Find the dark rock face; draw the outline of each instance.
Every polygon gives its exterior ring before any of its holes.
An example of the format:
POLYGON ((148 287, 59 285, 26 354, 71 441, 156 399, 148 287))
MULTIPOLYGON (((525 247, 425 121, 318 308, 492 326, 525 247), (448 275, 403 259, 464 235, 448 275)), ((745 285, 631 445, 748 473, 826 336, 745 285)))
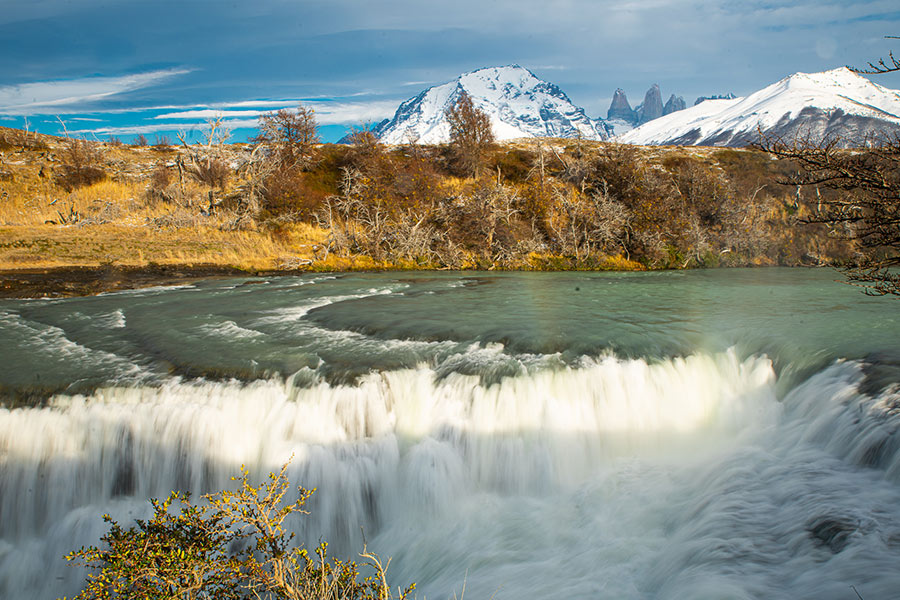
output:
POLYGON ((698 97, 693 106, 695 106, 707 100, 733 99, 737 97, 732 93, 728 93, 726 94, 715 95, 709 96, 704 96, 698 97))
POLYGON ((607 120, 617 119, 632 123, 636 121, 636 116, 628 101, 624 91, 619 87, 615 92, 607 114, 607 120))
POLYGON ((660 117, 663 115, 663 106, 661 98, 661 93, 658 84, 654 84, 646 93, 644 101, 637 110, 638 114, 637 124, 639 125, 660 117))
POLYGON ((658 84, 654 84, 647 92, 643 102, 634 109, 630 107, 624 91, 620 88, 616 90, 607 115, 607 120, 621 120, 636 126, 670 113, 687 108, 683 97, 672 95, 663 107, 660 89, 658 84))
POLYGON ((672 94, 668 100, 663 108, 662 114, 666 115, 686 108, 686 103, 683 97, 672 94))

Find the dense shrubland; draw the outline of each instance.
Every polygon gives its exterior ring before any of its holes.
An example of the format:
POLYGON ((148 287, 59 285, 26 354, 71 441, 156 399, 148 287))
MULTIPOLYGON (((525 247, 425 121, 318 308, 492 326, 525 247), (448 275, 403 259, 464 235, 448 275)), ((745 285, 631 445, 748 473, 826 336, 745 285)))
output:
MULTIPOLYGON (((797 226, 830 191, 779 185, 797 171, 793 163, 753 150, 666 147, 650 148, 578 140, 544 139, 495 144, 483 137, 436 146, 405 145, 385 147, 367 130, 356 131, 347 144, 320 144, 311 110, 273 112, 260 118, 260 135, 248 143, 229 145, 219 123, 212 123, 204 143, 133 145, 53 138, 5 129, 0 144, 0 226, 4 240, 17 235, 46 238, 61 248, 74 239, 92 239, 58 260, 75 264, 163 262, 223 263, 256 268, 473 268, 554 269, 684 268, 711 266, 818 264, 854 258, 855 247, 820 224, 797 226), (163 257, 155 253, 165 240, 194 239, 190 250, 168 249, 163 257), (159 241, 141 249, 137 260, 132 240, 148 237, 159 241), (101 244, 104 236, 120 236, 122 244, 101 244), (64 241, 52 231, 60 225, 68 226, 64 241), (122 233, 124 227, 147 229, 149 234, 122 233)), ((24 248, 10 248, 1 260, 7 267, 28 266, 28 240, 24 248)))
POLYGON ((398 261, 422 266, 498 268, 615 268, 630 264, 654 268, 680 268, 724 265, 813 263, 850 257, 850 247, 822 235, 820 229, 796 227, 797 220, 809 209, 809 198, 775 183, 793 167, 755 151, 669 148, 647 149, 614 144, 556 140, 495 145, 484 157, 480 176, 460 177, 452 147, 322 146, 315 162, 296 175, 302 187, 319 190, 318 197, 306 193, 294 205, 266 196, 262 208, 268 215, 314 221, 329 233, 324 248, 341 256, 364 254, 378 261, 398 261))

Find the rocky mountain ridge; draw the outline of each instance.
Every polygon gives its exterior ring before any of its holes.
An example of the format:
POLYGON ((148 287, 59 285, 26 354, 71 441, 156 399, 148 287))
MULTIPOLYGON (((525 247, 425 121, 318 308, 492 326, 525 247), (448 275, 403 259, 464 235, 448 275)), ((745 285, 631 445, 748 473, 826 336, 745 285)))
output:
POLYGON ((619 88, 615 92, 606 117, 618 135, 633 128, 663 116, 686 108, 686 103, 683 97, 672 94, 663 106, 660 88, 658 84, 653 84, 646 93, 643 102, 633 109, 628 102, 625 91, 619 88))

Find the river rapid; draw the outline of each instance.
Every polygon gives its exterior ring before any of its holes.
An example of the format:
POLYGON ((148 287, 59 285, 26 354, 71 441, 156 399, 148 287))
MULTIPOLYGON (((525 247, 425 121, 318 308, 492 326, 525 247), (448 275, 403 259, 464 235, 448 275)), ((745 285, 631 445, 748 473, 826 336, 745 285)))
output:
POLYGON ((104 512, 124 521, 149 515, 148 499, 179 489, 199 494, 225 488, 244 463, 258 479, 290 459, 291 482, 318 490, 291 526, 308 546, 326 538, 335 554, 355 557, 365 538, 369 549, 392 559, 388 576, 397 585, 416 581, 420 598, 464 598, 757 599, 851 599, 897 598, 900 587, 900 299, 867 297, 826 270, 760 269, 648 273, 416 273, 313 275, 262 280, 222 279, 73 299, 0 301, 0 580, 0 598, 43 599, 78 593, 86 572, 65 563, 63 555, 105 534, 104 512))

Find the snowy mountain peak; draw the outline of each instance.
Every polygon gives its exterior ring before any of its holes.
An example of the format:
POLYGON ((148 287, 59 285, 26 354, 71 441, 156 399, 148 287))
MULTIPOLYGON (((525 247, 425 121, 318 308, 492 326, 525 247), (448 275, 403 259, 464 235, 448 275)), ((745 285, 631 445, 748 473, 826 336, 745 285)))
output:
POLYGON ((401 104, 393 118, 380 124, 374 132, 385 143, 441 143, 449 140, 449 126, 445 117, 446 110, 455 103, 463 91, 471 98, 474 105, 489 115, 495 137, 499 140, 527 137, 582 137, 586 139, 605 139, 609 137, 608 129, 600 122, 596 122, 587 117, 583 109, 573 104, 566 94, 557 86, 539 78, 529 70, 516 64, 482 68, 466 73, 447 83, 429 88, 401 104))
POLYGON ((662 117, 624 134, 617 139, 621 142, 639 144, 671 144, 740 146, 758 140, 759 134, 789 138, 800 136, 816 139, 839 138, 847 145, 864 143, 866 136, 900 132, 900 92, 881 87, 846 67, 818 73, 796 73, 743 98, 705 101, 688 109, 662 117))
POLYGON ((811 73, 798 72, 788 76, 782 80, 794 85, 867 85, 871 83, 868 79, 854 72, 849 68, 845 66, 826 71, 811 73))

